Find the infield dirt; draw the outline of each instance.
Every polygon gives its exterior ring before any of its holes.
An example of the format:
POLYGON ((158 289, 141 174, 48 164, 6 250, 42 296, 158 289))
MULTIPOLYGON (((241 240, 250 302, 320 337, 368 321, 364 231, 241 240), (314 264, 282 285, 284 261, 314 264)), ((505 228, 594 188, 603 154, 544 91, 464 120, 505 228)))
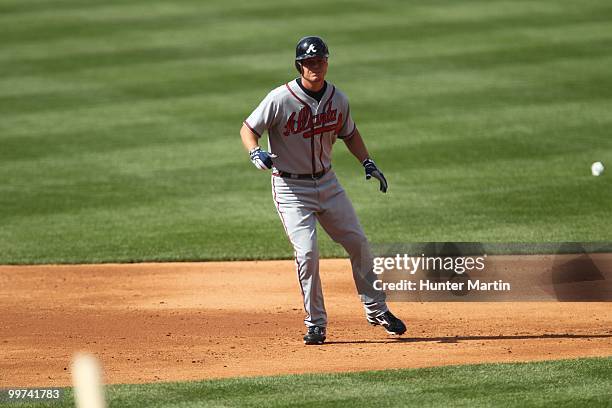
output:
POLYGON ((322 346, 304 346, 301 340, 304 331, 302 302, 293 261, 77 265, 55 266, 0 266, 0 386, 61 386, 70 384, 70 361, 75 351, 93 352, 102 360, 107 383, 138 383, 297 373, 336 372, 494 362, 508 362, 612 355, 612 303, 523 302, 475 303, 390 303, 391 309, 407 323, 408 332, 399 339, 388 337, 381 328, 368 326, 352 282, 349 262, 345 260, 323 260, 320 266, 329 319, 328 342, 322 346))

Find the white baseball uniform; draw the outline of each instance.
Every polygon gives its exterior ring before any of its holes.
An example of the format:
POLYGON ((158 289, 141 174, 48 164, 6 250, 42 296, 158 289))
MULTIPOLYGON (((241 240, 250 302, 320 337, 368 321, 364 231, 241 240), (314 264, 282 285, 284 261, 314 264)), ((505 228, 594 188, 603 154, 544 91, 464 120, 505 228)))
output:
POLYGON ((331 167, 332 147, 337 138, 346 140, 354 135, 356 127, 351 116, 347 97, 332 84, 326 82, 326 89, 320 101, 308 95, 294 80, 271 91, 243 123, 260 138, 267 129, 269 151, 276 155, 272 172, 272 193, 275 204, 287 235, 294 248, 296 267, 304 302, 306 326, 327 326, 327 320, 319 272, 319 255, 317 241, 316 222, 318 221, 333 240, 343 246, 350 256, 354 281, 367 315, 373 317, 387 312, 384 292, 375 290, 371 284, 376 278, 372 268, 372 257, 368 242, 350 201, 331 167))

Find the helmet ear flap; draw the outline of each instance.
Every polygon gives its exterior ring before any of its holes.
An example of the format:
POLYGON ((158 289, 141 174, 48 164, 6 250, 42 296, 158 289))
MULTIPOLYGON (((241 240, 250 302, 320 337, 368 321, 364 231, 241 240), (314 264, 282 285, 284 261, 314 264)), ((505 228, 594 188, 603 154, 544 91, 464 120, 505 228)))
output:
POLYGON ((300 62, 296 60, 295 62, 295 66, 297 70, 300 74, 301 76, 302 72, 302 67, 300 62))

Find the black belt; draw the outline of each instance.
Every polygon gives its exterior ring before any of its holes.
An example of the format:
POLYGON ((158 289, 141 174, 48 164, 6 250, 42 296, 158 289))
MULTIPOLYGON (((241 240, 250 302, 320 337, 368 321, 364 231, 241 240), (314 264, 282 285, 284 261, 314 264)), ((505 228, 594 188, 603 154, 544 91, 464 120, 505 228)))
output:
POLYGON ((322 177, 326 174, 329 169, 325 169, 321 171, 313 174, 297 174, 281 171, 280 170, 274 173, 274 175, 284 178, 297 179, 318 179, 322 177))

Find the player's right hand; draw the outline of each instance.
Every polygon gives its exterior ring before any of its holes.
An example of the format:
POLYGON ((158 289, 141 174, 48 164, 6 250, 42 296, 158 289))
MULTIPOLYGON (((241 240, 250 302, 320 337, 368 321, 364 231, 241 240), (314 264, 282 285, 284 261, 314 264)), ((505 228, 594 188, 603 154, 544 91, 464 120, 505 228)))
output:
POLYGON ((273 164, 272 159, 276 157, 275 155, 268 152, 264 150, 263 151, 259 145, 249 151, 250 158, 253 164, 260 170, 265 171, 272 169, 273 164))

